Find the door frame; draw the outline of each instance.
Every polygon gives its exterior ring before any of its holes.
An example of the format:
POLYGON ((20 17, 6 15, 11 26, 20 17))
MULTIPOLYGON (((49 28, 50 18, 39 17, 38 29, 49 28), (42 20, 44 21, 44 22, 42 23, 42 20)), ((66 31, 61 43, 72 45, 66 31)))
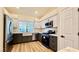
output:
POLYGON ((6 25, 6 16, 7 15, 3 14, 3 25, 4 23, 3 32, 3 52, 7 51, 6 50, 5 43, 6 43, 5 39, 7 38, 5 38, 6 32, 5 33, 6 25))
MULTIPOLYGON (((77 33, 78 37, 78 42, 79 42, 79 8, 77 9, 78 11, 78 35, 77 33)), ((79 47, 79 43, 78 43, 78 47, 79 47)))

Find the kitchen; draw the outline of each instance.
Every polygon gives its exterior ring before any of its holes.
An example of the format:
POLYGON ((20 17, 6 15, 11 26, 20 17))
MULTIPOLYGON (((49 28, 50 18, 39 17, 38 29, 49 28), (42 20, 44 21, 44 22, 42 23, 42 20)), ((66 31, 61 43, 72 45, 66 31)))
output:
MULTIPOLYGON (((78 48, 79 50, 79 43, 78 34, 77 36, 79 29, 78 30, 79 26, 78 21, 79 23, 78 16, 79 16, 78 13, 78 8, 73 8, 69 7, 63 8, 65 7, 60 8, 54 7, 22 7, 18 8, 14 7, 7 7, 4 9, 4 13, 6 14, 4 18, 6 20, 11 19, 12 25, 10 26, 14 26, 10 29, 8 29, 12 32, 9 34, 12 34, 11 38, 8 40, 11 40, 10 42, 6 42, 7 39, 6 39, 8 35, 5 33, 4 49, 7 53, 7 51, 9 52, 13 52, 11 51, 16 52, 46 52, 67 51, 65 52, 74 51, 79 51, 78 48), (13 31, 12 29, 13 27, 13 31), (12 37, 12 40, 11 39, 12 37)), ((7 28, 5 24, 5 28, 6 27, 4 32, 8 32, 6 30, 8 27, 7 28)))

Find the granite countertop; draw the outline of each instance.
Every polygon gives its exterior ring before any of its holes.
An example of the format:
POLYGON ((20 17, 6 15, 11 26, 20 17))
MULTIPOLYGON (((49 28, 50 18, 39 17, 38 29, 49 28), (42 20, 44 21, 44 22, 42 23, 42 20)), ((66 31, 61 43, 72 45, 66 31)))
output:
POLYGON ((44 33, 42 32, 12 32, 15 33, 44 33))
POLYGON ((36 34, 37 33, 39 32, 13 32, 13 34, 22 34, 24 36, 31 36, 36 34))
POLYGON ((79 52, 79 50, 74 48, 68 47, 66 48, 65 48, 57 52, 79 52))
POLYGON ((48 34, 51 36, 59 36, 56 34, 48 34))
POLYGON ((23 33, 21 32, 13 32, 13 34, 19 33, 23 33))

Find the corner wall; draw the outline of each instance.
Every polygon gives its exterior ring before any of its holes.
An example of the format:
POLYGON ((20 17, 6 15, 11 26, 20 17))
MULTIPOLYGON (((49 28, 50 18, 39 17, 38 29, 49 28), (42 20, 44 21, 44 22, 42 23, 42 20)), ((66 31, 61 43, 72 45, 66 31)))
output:
POLYGON ((3 30, 4 32, 3 25, 4 27, 3 22, 3 8, 0 7, 0 52, 4 51, 3 50, 3 30))

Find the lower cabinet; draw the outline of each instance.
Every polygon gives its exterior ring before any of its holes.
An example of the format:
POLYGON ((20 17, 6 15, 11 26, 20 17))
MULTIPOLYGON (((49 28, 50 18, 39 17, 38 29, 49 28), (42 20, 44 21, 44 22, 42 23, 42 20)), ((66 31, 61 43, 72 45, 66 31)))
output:
POLYGON ((49 42, 49 46, 52 50, 56 52, 57 50, 57 36, 50 36, 49 42))
POLYGON ((13 34, 13 43, 18 43, 22 42, 22 34, 18 33, 19 34, 13 34))
POLYGON ((35 36, 36 40, 40 41, 41 43, 42 39, 41 35, 42 34, 38 33, 35 35, 36 37, 35 36))
POLYGON ((41 43, 42 41, 42 34, 39 34, 38 39, 41 43))
POLYGON ((20 33, 16 34, 13 34, 13 43, 19 43, 32 41, 32 36, 22 36, 22 34, 20 33))
POLYGON ((28 42, 32 41, 32 36, 23 36, 23 38, 22 42, 28 42))
POLYGON ((39 40, 39 33, 36 33, 35 35, 35 39, 38 40, 39 40))

